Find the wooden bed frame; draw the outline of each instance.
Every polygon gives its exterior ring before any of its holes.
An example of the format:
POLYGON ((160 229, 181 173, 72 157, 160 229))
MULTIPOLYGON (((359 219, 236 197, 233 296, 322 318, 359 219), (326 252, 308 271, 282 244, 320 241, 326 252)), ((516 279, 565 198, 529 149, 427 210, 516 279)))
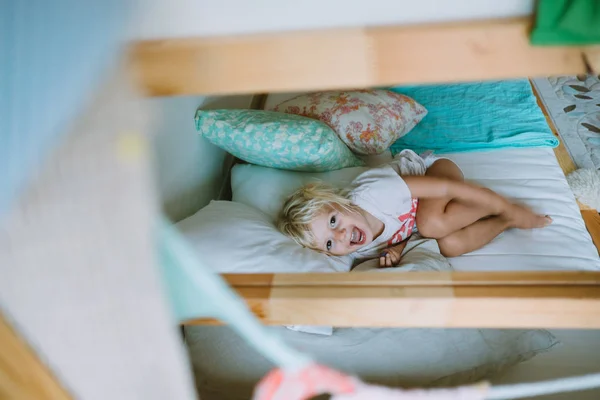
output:
MULTIPOLYGON (((460 81, 586 73, 599 65, 598 48, 558 47, 533 47, 529 45, 530 18, 465 23, 316 31, 249 36, 148 41, 136 44, 131 51, 132 67, 141 86, 149 96, 204 94, 259 93, 376 86, 395 84, 460 81)), ((224 275, 225 279, 246 301, 256 316, 268 324, 301 324, 349 326, 460 327, 520 328, 527 327, 565 328, 600 328, 600 272, 483 272, 477 273, 456 272, 452 273, 370 274, 294 274, 224 275)), ((574 165, 563 148, 556 150, 563 169, 573 169, 574 165)), ((214 323, 208 320, 192 320, 189 324, 214 323)))

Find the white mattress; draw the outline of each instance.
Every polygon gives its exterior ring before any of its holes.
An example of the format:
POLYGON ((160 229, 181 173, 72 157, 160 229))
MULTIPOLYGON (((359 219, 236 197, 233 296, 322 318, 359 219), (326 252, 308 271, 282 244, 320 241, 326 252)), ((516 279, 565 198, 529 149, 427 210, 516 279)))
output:
POLYGON ((547 228, 528 231, 524 230, 511 230, 503 233, 491 243, 483 248, 467 255, 451 259, 452 265, 458 270, 470 271, 479 270, 491 271, 504 270, 600 270, 600 258, 582 219, 578 206, 552 150, 548 148, 537 148, 533 149, 515 149, 499 151, 455 154, 446 155, 461 167, 467 179, 489 188, 509 198, 529 206, 539 213, 550 215, 555 222, 547 228))

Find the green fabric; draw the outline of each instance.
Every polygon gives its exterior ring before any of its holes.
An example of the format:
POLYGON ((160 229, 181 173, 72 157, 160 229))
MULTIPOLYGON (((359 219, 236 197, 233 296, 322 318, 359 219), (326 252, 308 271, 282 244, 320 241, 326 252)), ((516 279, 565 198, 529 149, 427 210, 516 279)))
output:
POLYGON ((531 43, 535 45, 581 45, 600 44, 600 0, 539 0, 535 27, 531 36, 531 43))

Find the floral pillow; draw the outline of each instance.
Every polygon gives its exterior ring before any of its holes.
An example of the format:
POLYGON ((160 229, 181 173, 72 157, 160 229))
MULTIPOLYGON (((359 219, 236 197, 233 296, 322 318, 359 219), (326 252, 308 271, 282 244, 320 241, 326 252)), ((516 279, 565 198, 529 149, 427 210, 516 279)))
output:
POLYGON ((426 109, 414 100, 406 96, 386 90, 357 90, 355 91, 338 91, 318 92, 299 96, 286 101, 274 107, 273 111, 299 115, 320 120, 332 127, 350 149, 356 153, 364 155, 380 154, 387 150, 396 140, 405 135, 421 121, 427 113, 426 109))
POLYGON ((246 162, 267 167, 308 172, 321 172, 365 165, 344 143, 330 127, 319 121, 295 115, 259 110, 212 110, 208 111, 198 110, 195 117, 196 127, 200 134, 214 144, 246 162))

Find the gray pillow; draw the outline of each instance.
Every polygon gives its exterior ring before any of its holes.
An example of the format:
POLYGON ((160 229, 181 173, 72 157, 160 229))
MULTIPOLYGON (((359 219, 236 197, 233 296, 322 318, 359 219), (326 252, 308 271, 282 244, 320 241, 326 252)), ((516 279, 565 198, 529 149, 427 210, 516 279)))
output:
MULTIPOLYGON (((296 332, 280 327, 271 327, 291 345, 311 355, 319 362, 357 376, 366 381, 391 386, 451 386, 479 381, 549 349, 558 344, 558 340, 546 330, 451 329, 335 328, 333 336, 322 336, 296 332)), ((186 340, 202 400, 221 399, 248 399, 255 384, 273 365, 227 327, 198 326, 185 328, 186 340)))

